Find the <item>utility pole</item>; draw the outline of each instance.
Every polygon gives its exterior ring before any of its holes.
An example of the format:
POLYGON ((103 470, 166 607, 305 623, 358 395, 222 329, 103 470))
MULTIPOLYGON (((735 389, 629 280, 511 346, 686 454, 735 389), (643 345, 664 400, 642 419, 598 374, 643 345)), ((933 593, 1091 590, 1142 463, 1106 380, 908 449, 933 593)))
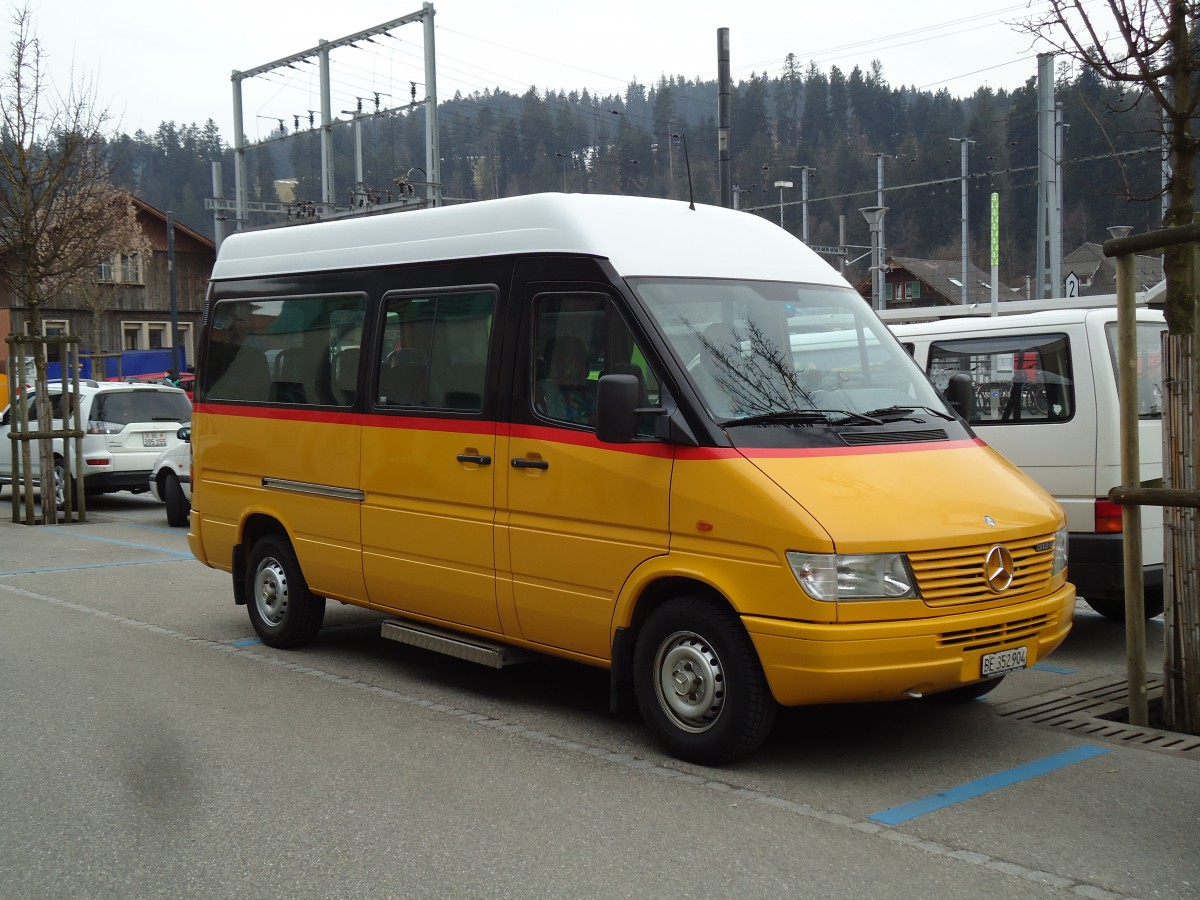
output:
POLYGON ((731 92, 730 69, 730 44, 728 28, 720 28, 717 33, 718 39, 718 146, 720 193, 721 206, 725 208, 733 208, 733 201, 730 144, 730 96, 731 92))
MULTIPOLYGON (((801 190, 802 222, 801 239, 806 245, 809 241, 808 194, 810 176, 815 176, 817 168, 808 166, 789 166, 789 169, 801 171, 801 190)), ((877 197, 877 201, 881 206, 881 193, 877 197)))
POLYGON ((951 142, 959 142, 961 150, 961 255, 961 304, 965 306, 969 304, 969 240, 968 217, 968 165, 969 145, 975 142, 969 138, 949 138, 951 142))
POLYGON ((1054 53, 1038 54, 1038 194, 1037 299, 1056 297, 1063 289, 1061 276, 1062 254, 1061 135, 1061 111, 1054 103, 1054 53))

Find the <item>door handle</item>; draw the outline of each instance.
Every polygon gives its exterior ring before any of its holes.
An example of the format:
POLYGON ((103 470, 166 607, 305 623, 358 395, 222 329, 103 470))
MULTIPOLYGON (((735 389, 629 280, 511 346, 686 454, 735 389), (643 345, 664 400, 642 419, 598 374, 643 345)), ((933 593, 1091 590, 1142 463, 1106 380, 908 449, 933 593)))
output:
POLYGON ((545 470, 549 468, 549 462, 542 460, 533 460, 522 458, 513 458, 511 462, 512 468, 525 469, 532 469, 545 470))
POLYGON ((487 466, 491 464, 492 460, 490 456, 469 454, 457 454, 457 461, 461 463, 470 463, 487 466))

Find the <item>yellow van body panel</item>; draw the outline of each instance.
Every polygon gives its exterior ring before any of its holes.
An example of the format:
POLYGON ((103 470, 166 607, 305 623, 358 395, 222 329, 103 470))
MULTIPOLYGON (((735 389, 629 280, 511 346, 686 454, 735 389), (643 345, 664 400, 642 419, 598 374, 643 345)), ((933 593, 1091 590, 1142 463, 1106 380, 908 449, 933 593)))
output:
POLYGON ((498 574, 511 596, 519 635, 523 640, 607 660, 611 650, 610 630, 617 598, 629 574, 647 560, 667 554, 672 462, 671 450, 655 444, 641 452, 602 445, 590 433, 522 426, 502 441, 501 468, 497 475, 506 481, 498 527, 506 569, 498 574), (512 459, 545 464, 545 468, 512 466, 512 459))
POLYGON ((280 520, 304 564, 304 575, 312 591, 326 597, 361 603, 366 591, 363 579, 359 502, 348 495, 358 489, 361 430, 357 414, 324 415, 320 420, 300 412, 226 406, 218 413, 198 407, 192 419, 192 441, 204 451, 194 454, 192 527, 196 534, 188 539, 194 552, 199 547, 210 564, 231 571, 234 546, 240 542, 245 522, 258 513, 280 520))
POLYGON ((362 481, 364 496, 362 507, 363 565, 370 606, 383 610, 405 612, 492 633, 501 633, 495 587, 494 522, 495 424, 451 420, 376 416, 363 428, 362 481), (488 463, 476 462, 471 458, 486 458, 488 463))

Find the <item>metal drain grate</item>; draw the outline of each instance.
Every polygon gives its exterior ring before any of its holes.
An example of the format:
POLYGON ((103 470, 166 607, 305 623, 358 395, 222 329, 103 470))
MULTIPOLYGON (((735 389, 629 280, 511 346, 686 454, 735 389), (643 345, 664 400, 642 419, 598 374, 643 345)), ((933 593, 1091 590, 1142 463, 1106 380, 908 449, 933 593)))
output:
MULTIPOLYGON (((1057 690, 997 705, 996 710, 999 715, 1031 724, 1067 730, 1086 737, 1192 759, 1200 760, 1200 736, 1186 735, 1154 728, 1131 725, 1127 722, 1128 687, 1123 679, 1085 682, 1070 688, 1057 690)), ((1147 697, 1152 709, 1162 701, 1162 678, 1152 675, 1147 678, 1147 697)))

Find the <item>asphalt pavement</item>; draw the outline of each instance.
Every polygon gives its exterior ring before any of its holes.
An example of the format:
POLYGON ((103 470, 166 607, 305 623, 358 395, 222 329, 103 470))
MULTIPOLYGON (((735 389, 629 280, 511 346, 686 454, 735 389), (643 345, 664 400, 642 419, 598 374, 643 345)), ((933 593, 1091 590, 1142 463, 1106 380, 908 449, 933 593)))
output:
MULTIPOLYGON (((741 898, 1200 897, 1200 739, 1123 725, 1124 632, 1079 604, 1074 630, 1060 651, 971 704, 922 701, 786 711, 762 752, 732 767, 704 768, 676 761, 659 751, 636 716, 608 713, 606 673, 548 658, 498 672, 381 639, 376 613, 331 603, 319 640, 301 651, 278 651, 257 642, 244 609, 233 604, 228 577, 191 559, 184 530, 167 527, 164 507, 145 496, 115 495, 90 500, 88 523, 34 527, 10 523, 7 487, 0 492, 0 802, 0 898, 107 897, 737 897, 741 898)), ((1161 674, 1163 628, 1159 619, 1147 626, 1148 669, 1161 674)))

